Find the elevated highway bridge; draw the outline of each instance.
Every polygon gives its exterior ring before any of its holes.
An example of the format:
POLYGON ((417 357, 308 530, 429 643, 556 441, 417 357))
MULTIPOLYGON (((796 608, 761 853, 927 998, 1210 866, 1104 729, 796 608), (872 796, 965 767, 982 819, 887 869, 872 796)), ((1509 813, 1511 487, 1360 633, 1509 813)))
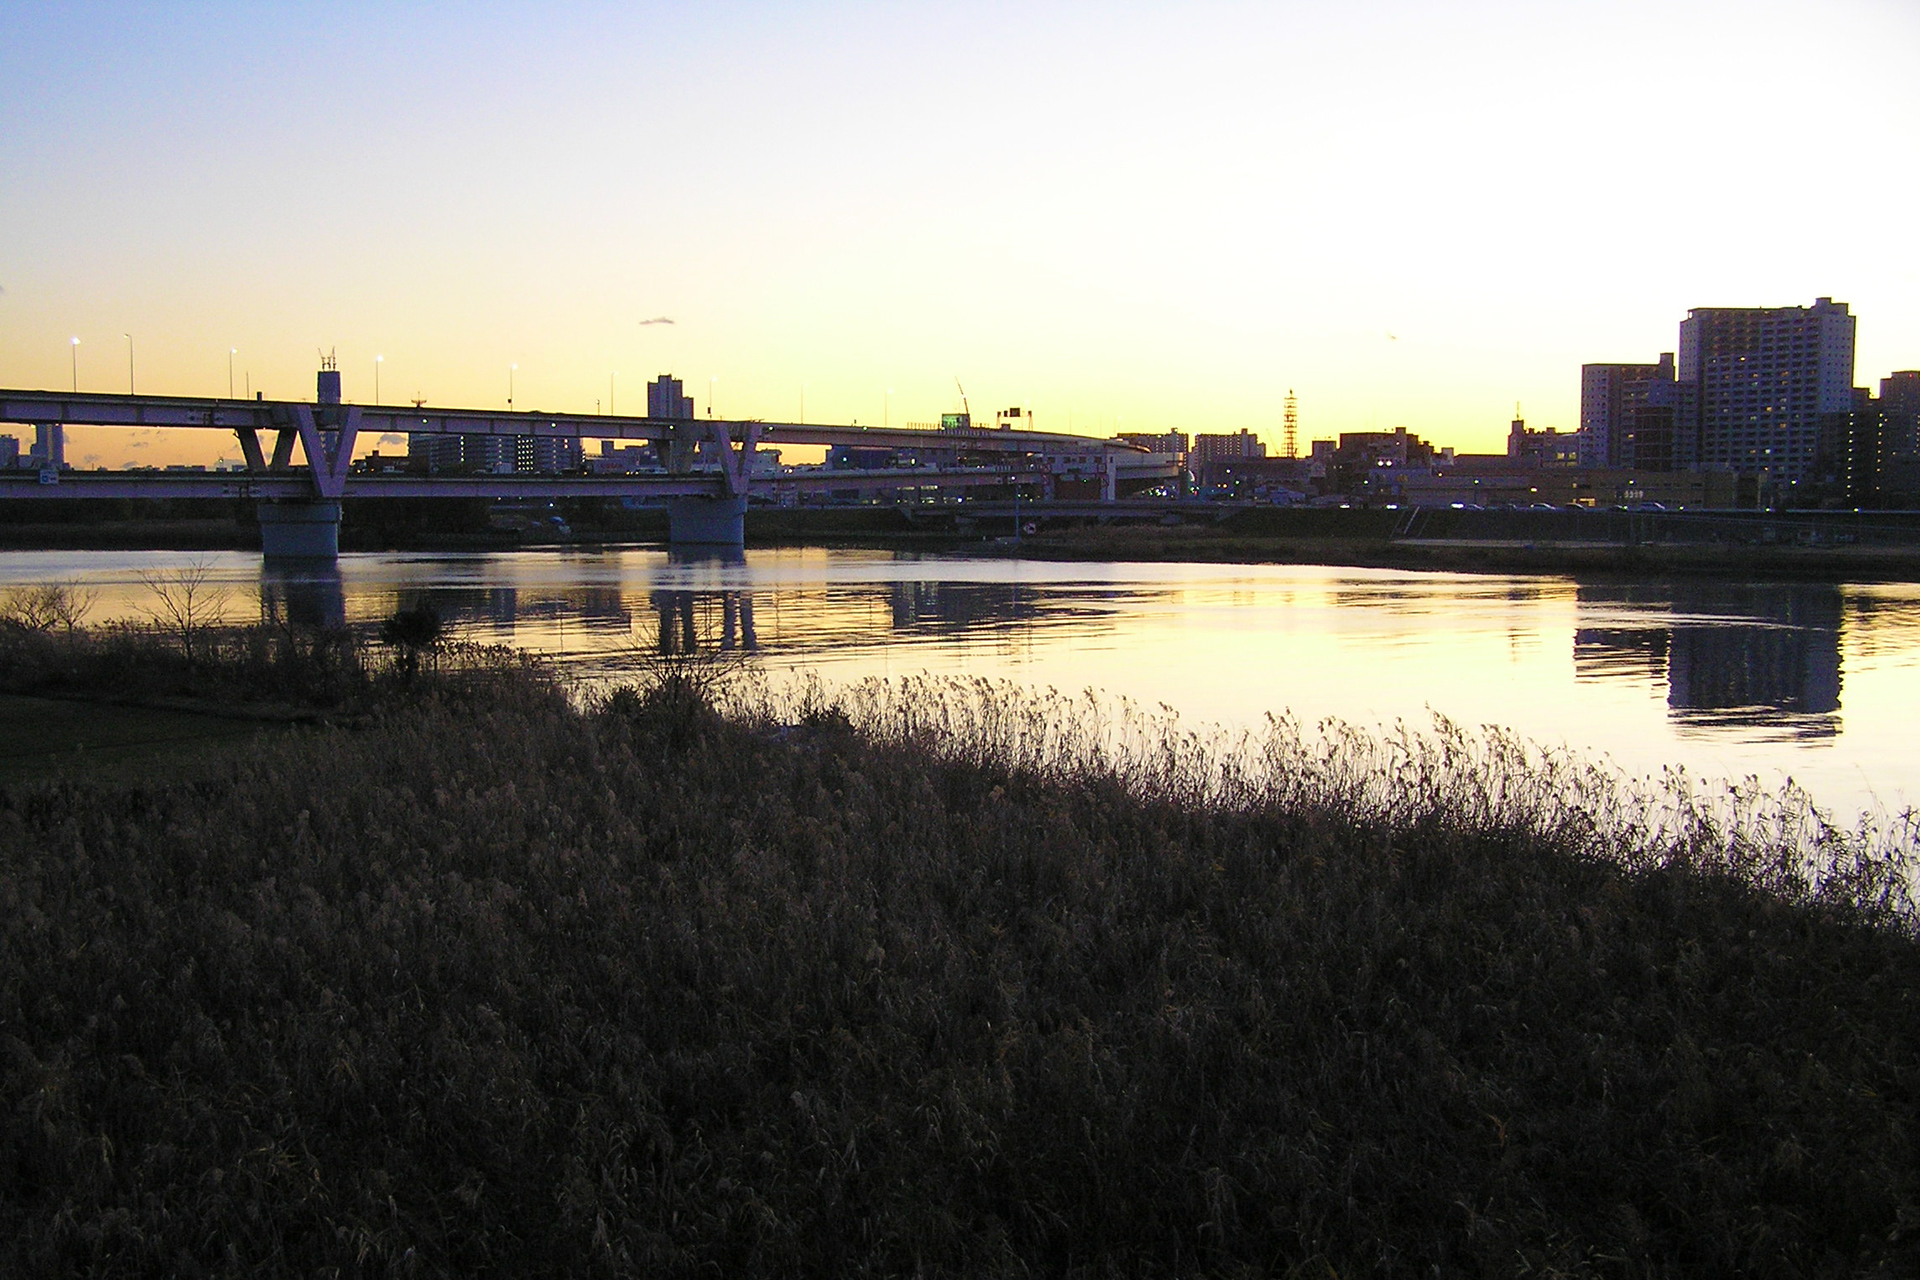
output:
POLYGON ((265 554, 275 557, 335 556, 342 499, 372 497, 636 497, 660 500, 668 510, 673 543, 741 545, 746 504, 753 494, 1000 487, 1067 476, 1098 481, 1102 501, 1176 476, 1174 461, 1119 441, 1029 430, 889 428, 698 418, 676 419, 522 411, 370 406, 342 403, 337 371, 322 370, 315 402, 0 390, 0 423, 33 427, 40 467, 0 472, 0 499, 225 497, 257 501, 265 554), (359 438, 387 433, 644 441, 655 445, 665 465, 662 474, 590 475, 542 474, 384 475, 355 472, 350 464, 359 438), (65 431, 78 427, 214 431, 236 437, 246 464, 242 471, 78 472, 64 466, 65 431), (755 473, 754 450, 782 444, 840 446, 863 450, 914 450, 935 465, 755 473))

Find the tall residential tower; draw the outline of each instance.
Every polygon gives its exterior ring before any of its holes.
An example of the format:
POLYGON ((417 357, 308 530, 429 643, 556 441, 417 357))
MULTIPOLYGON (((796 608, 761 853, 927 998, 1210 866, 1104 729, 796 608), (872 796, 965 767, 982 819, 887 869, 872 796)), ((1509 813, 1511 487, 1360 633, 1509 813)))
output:
POLYGON ((1692 309, 1681 325, 1678 376, 1699 442, 1698 466, 1709 469, 1768 474, 1777 480, 1798 481, 1811 476, 1819 453, 1822 415, 1850 412, 1853 407, 1855 321, 1846 304, 1820 297, 1812 307, 1692 309))

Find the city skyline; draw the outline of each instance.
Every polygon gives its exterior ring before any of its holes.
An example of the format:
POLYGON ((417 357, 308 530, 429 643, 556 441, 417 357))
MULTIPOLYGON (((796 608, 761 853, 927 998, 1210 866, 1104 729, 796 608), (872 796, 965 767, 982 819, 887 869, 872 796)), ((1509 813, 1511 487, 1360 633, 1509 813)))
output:
MULTIPOLYGON (((0 386, 126 390, 183 394, 310 398, 316 349, 338 351, 350 400, 462 405, 639 412, 651 377, 676 372, 704 414, 811 421, 931 421, 958 403, 1030 406, 1041 430, 1279 434, 1286 391, 1299 392, 1302 440, 1400 425, 1471 452, 1498 452, 1516 400, 1532 424, 1578 430, 1582 364, 1651 359, 1691 308, 1801 305, 1818 295, 1846 299, 1860 318, 1856 377, 1863 386, 1920 363, 1920 277, 1900 223, 1920 184, 1895 158, 1920 124, 1920 92, 1903 68, 1920 45, 1920 14, 1895 2, 1605 5, 1569 17, 1514 4, 1243 8, 966 8, 933 15, 865 6, 591 9, 533 23, 500 9, 165 7, 8 10, 0 214, 0 386), (1754 87, 1826 84, 1842 65, 1845 88, 1773 108, 1754 87)), ((111 461, 174 461, 160 439, 111 461)))

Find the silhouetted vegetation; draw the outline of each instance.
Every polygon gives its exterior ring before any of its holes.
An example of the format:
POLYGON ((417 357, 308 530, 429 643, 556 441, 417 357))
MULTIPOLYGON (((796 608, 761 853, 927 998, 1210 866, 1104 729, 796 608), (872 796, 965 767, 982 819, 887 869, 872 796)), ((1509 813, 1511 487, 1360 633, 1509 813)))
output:
POLYGON ((1642 794, 1577 761, 1450 727, 1386 740, 1277 723, 1258 741, 1215 740, 1095 704, 936 681, 772 693, 673 662, 583 708, 547 675, 505 656, 420 676, 363 727, 285 735, 218 784, 127 791, 67 786, 0 795, 0 1269, 12 1274, 1220 1274, 1901 1275, 1920 1261, 1916 1128, 1920 971, 1908 894, 1912 827, 1838 832, 1795 803, 1696 798, 1682 777, 1642 794))

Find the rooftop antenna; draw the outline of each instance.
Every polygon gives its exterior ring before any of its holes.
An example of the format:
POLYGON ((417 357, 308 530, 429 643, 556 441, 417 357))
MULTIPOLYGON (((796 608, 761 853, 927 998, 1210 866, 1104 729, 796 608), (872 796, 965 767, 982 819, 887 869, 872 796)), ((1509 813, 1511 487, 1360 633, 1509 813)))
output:
POLYGON ((1298 424, 1297 399, 1293 390, 1289 389, 1284 404, 1283 422, 1284 432, 1284 456, 1291 458, 1297 457, 1297 434, 1298 424))
POLYGON ((337 347, 320 353, 320 370, 337 370, 338 366, 336 353, 337 347))

